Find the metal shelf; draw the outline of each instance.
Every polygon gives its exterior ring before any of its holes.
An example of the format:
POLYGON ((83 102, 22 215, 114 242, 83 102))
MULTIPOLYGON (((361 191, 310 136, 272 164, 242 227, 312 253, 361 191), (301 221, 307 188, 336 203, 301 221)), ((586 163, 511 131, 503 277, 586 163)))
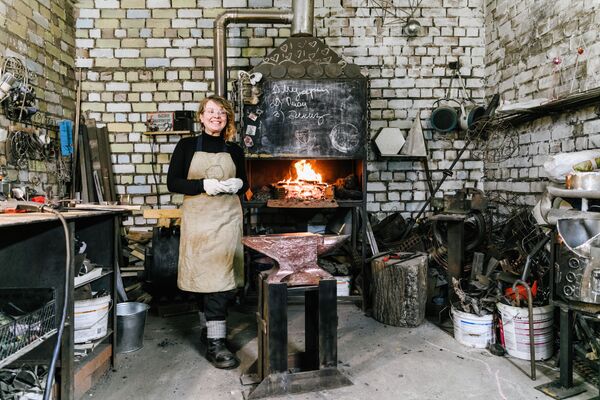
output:
MULTIPOLYGON (((90 353, 83 357, 75 360, 74 367, 74 372, 75 374, 89 363, 91 362, 109 346, 112 346, 107 343, 99 343, 96 347, 91 350, 90 353)), ((108 328, 106 335, 99 339, 95 340, 95 342, 103 342, 110 338, 114 332, 112 329, 108 328)))
POLYGON ((112 274, 113 272, 112 267, 111 269, 107 269, 103 268, 102 272, 100 275, 90 279, 84 282, 82 282, 74 286, 75 290, 76 289, 90 283, 98 280, 104 277, 112 274))
MULTIPOLYGON (((364 203, 364 200, 336 200, 338 207, 345 208, 361 207, 364 203)), ((258 208, 267 207, 267 201, 242 201, 242 208, 258 208)), ((310 209, 308 206, 306 209, 310 209)), ((284 207, 279 207, 282 208, 284 207)))

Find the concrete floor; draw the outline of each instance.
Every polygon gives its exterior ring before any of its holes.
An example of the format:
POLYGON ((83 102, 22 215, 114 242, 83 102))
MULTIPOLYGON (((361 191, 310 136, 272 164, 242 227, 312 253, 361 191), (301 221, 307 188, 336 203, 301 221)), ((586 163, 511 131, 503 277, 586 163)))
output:
MULTIPOLYGON (((345 400, 404 399, 508 399, 512 400, 550 399, 534 387, 557 378, 558 370, 538 365, 536 381, 531 381, 523 371, 529 371, 529 362, 507 357, 495 357, 485 350, 472 349, 463 346, 442 330, 427 321, 417 328, 405 328, 386 326, 366 316, 354 304, 339 304, 338 351, 339 371, 352 381, 353 385, 332 390, 276 397, 270 399, 341 399, 345 400)), ((219 370, 212 367, 204 358, 199 340, 200 330, 198 318, 193 314, 164 318, 149 314, 144 335, 144 348, 133 353, 121 355, 121 366, 117 371, 109 372, 84 398, 95 398, 104 400, 173 399, 243 399, 243 395, 250 387, 241 385, 240 376, 256 358, 257 349, 255 311, 249 307, 238 307, 230 312, 229 337, 236 348, 242 364, 235 370, 219 370)), ((289 338, 297 348, 302 346, 303 326, 302 306, 290 305, 289 318, 289 338)), ((577 400, 590 399, 599 392, 587 384, 588 391, 570 399, 577 400)))

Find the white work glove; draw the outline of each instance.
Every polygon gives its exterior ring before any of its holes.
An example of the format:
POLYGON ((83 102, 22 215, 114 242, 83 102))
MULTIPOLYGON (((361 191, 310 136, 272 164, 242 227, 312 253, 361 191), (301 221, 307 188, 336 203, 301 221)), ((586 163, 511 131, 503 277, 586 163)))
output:
POLYGON ((228 188, 228 187, 223 184, 223 182, 213 179, 208 178, 203 180, 203 184, 206 194, 213 196, 218 194, 221 193, 227 193, 229 189, 228 188))
POLYGON ((233 194, 237 193, 242 187, 243 186, 243 182, 241 179, 237 178, 231 178, 220 182, 227 188, 227 192, 233 194))

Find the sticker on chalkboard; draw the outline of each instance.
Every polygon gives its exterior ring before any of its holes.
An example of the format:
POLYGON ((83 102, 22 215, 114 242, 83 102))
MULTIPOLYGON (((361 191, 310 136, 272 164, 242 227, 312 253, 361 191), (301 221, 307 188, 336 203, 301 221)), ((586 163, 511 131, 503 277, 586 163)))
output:
POLYGON ((256 126, 252 125, 248 125, 246 128, 246 135, 254 136, 256 133, 256 126))
POLYGON ((248 136, 245 136, 244 141, 244 145, 245 143, 246 147, 252 147, 254 144, 252 137, 248 136))
POLYGON ((248 118, 252 120, 252 121, 256 121, 258 119, 258 115, 256 113, 252 112, 248 115, 248 118))

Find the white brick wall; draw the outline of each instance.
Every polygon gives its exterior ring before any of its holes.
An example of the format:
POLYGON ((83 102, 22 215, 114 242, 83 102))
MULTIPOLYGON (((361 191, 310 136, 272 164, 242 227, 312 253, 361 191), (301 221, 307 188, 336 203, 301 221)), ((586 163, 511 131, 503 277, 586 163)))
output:
MULTIPOLYGON (((112 28, 100 28, 108 22, 100 11, 119 8, 111 0, 105 0, 101 6, 88 0, 77 22, 78 46, 76 64, 88 70, 87 79, 100 85, 84 89, 83 105, 110 128, 113 154, 128 155, 136 163, 146 151, 150 139, 142 134, 144 113, 152 111, 195 110, 199 101, 213 90, 213 19, 222 9, 244 7, 289 9, 292 3, 288 0, 203 0, 191 5, 186 0, 146 0, 144 8, 123 8, 124 17, 112 28), (100 48, 89 41, 105 39, 117 40, 121 44, 115 48, 100 48), (101 80, 94 73, 110 70, 111 76, 101 80), (137 73, 122 80, 115 78, 115 74, 137 73), (178 87, 163 85, 169 83, 179 83, 178 87), (129 131, 122 125, 125 121, 129 123, 129 131), (112 97, 98 96, 112 92, 112 97), (125 90, 124 83, 128 83, 131 89, 125 90)), ((376 27, 376 11, 371 1, 327 1, 317 3, 315 22, 317 34, 347 61, 368 69, 371 79, 371 136, 382 127, 397 127, 408 133, 418 109, 422 109, 422 123, 430 150, 432 173, 439 179, 442 169, 448 166, 443 149, 452 149, 457 134, 443 135, 431 132, 427 118, 435 100, 444 95, 449 79, 448 62, 460 59, 467 77, 466 83, 471 95, 480 102, 483 95, 485 46, 483 0, 430 2, 420 10, 419 20, 423 27, 422 36, 407 39, 399 26, 384 26, 379 33, 376 27)), ((383 216, 387 212, 400 211, 407 215, 421 208, 427 192, 421 163, 379 159, 371 152, 369 159, 368 209, 383 216)), ((242 49, 262 49, 267 54, 289 36, 289 26, 257 24, 234 24, 228 28, 228 63, 232 76, 237 75, 236 69, 248 69, 260 61, 260 57, 250 59, 242 56, 242 49)), ((156 202, 156 195, 142 178, 133 179, 130 171, 117 170, 116 166, 125 167, 120 158, 115 166, 120 193, 133 193, 136 202, 156 202)), ((467 184, 474 186, 481 178, 481 163, 470 158, 470 153, 465 153, 464 161, 458 164, 461 180, 448 181, 444 188, 451 191, 467 184)), ((161 152, 170 152, 177 138, 173 137, 168 148, 161 148, 161 152)), ((165 171, 168 158, 163 158, 160 170, 165 171)), ((150 158, 142 158, 144 163, 150 162, 150 158)))
MULTIPOLYGON (((599 84, 593 76, 595 70, 589 67, 600 60, 600 53, 594 51, 586 37, 597 36, 600 11, 584 0, 566 2, 528 0, 520 2, 498 2, 496 8, 490 3, 486 13, 486 39, 485 72, 488 81, 487 94, 499 93, 503 101, 515 102, 545 98, 563 98, 574 92, 590 88, 590 82, 594 81, 593 87, 599 84), (581 46, 584 53, 579 56, 576 49, 581 46), (567 32, 565 26, 566 20, 572 23, 567 32), (560 58, 560 65, 552 62, 555 57, 560 58), (580 68, 575 76, 575 64, 580 68)), ((536 201, 535 195, 543 191, 546 183, 539 180, 547 175, 541 166, 552 154, 598 148, 592 137, 600 131, 600 122, 595 108, 590 106, 551 117, 546 117, 516 127, 511 131, 518 139, 518 147, 512 160, 489 166, 485 172, 485 189, 518 193, 529 205, 536 201)))

